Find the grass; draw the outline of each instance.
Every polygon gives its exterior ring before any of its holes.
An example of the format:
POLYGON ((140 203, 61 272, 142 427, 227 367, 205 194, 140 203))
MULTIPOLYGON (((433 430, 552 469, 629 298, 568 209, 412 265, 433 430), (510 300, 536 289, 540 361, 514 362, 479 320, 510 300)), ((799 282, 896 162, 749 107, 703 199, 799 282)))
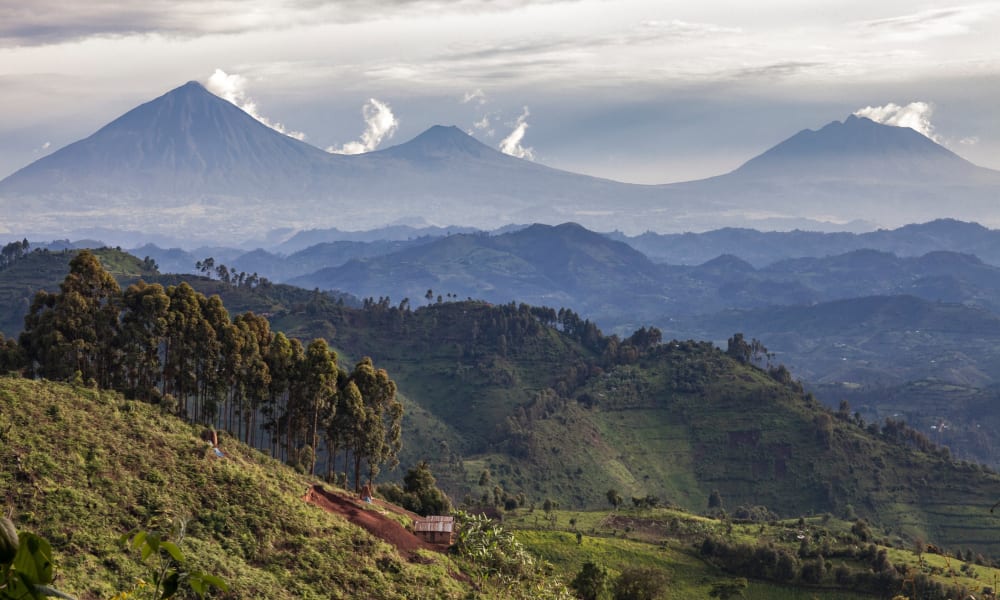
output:
MULTIPOLYGON (((831 517, 816 517, 760 523, 735 524, 670 508, 640 510, 598 511, 576 511, 554 510, 548 515, 539 510, 520 510, 507 514, 505 522, 516 530, 518 538, 527 548, 552 563, 568 582, 587 561, 604 566, 614 575, 629 567, 652 567, 668 574, 669 586, 665 598, 685 598, 706 597, 712 585, 735 577, 704 560, 697 549, 706 535, 734 542, 769 545, 795 554, 799 548, 798 535, 805 533, 808 538, 832 540, 833 557, 826 559, 835 566, 844 563, 855 569, 866 568, 865 564, 836 554, 849 546, 852 523, 831 517), (576 532, 583 534, 578 542, 576 532)), ((926 552, 919 556, 906 547, 889 547, 881 545, 894 565, 905 565, 909 574, 922 573, 946 586, 962 585, 978 594, 985 587, 996 587, 1000 570, 966 562, 956 558, 926 552)), ((873 596, 839 588, 829 572, 820 585, 810 585, 797 581, 787 584, 751 579, 745 598, 856 600, 873 596)))
POLYGON ((188 534, 181 545, 192 567, 227 579, 235 598, 464 598, 469 586, 452 576, 462 568, 447 555, 429 554, 416 564, 404 560, 393 547, 345 521, 301 500, 312 481, 224 435, 220 444, 227 457, 219 460, 199 438, 200 429, 160 414, 156 407, 123 399, 119 394, 47 382, 0 377, 0 455, 4 456, 0 483, 18 528, 45 536, 55 548, 59 588, 85 599, 107 598, 132 586, 149 572, 117 542, 121 535, 135 528, 158 529, 171 519, 186 518, 188 534))

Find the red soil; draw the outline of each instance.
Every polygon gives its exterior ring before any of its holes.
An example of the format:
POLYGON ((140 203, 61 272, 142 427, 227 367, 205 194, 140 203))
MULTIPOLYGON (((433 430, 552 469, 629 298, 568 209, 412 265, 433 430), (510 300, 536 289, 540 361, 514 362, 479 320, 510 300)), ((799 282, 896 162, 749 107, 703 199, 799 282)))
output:
POLYGON ((442 547, 431 544, 416 536, 396 521, 383 514, 379 510, 392 511, 412 517, 416 516, 398 507, 376 500, 370 504, 326 490, 321 486, 317 485, 310 488, 303 500, 334 514, 339 514, 351 522, 365 529, 373 535, 396 547, 401 555, 411 561, 415 556, 416 550, 423 549, 442 551, 442 547))

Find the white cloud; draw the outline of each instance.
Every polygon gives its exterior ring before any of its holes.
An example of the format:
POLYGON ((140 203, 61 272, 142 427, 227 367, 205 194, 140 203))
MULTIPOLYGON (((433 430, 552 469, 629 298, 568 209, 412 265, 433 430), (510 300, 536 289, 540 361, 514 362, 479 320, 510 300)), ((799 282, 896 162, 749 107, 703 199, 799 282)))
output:
POLYGON ((362 108, 362 113, 366 124, 366 128, 359 141, 348 142, 339 148, 332 146, 325 148, 327 152, 339 154, 359 154, 372 151, 377 148, 384 139, 390 139, 394 134, 398 126, 398 122, 389 105, 372 97, 362 108))
POLYGON ((47 141, 42 145, 42 150, 46 150, 50 148, 51 144, 51 142, 47 141))
POLYGON ((995 9, 991 9, 984 5, 971 5, 929 9, 905 15, 869 21, 862 24, 866 31, 878 31, 887 35, 892 39, 903 41, 918 41, 936 37, 963 35, 968 33, 973 25, 980 21, 995 9))
POLYGON ((514 128, 511 133, 500 142, 499 148, 503 153, 520 158, 530 160, 534 160, 534 152, 532 148, 528 147, 524 147, 521 143, 529 126, 527 122, 527 117, 531 115, 527 106, 525 106, 521 115, 514 124, 514 128))
POLYGON ((965 137, 959 140, 960 144, 969 146, 978 144, 980 140, 978 136, 972 136, 968 137, 965 137))
POLYGON ((855 111, 854 115, 868 118, 876 122, 888 125, 902 127, 908 127, 915 130, 929 138, 940 143, 940 137, 934 133, 934 128, 931 122, 934 106, 928 102, 916 101, 903 106, 893 103, 875 107, 869 106, 855 111))
POLYGON ((279 122, 274 122, 260 114, 255 101, 246 92, 247 82, 246 78, 238 74, 228 74, 218 67, 206 83, 206 88, 213 93, 239 107, 258 121, 280 133, 301 141, 307 137, 303 132, 289 130, 279 122))
POLYGON ((482 132, 487 136, 492 138, 495 134, 495 130, 492 126, 492 118, 490 114, 486 114, 480 119, 474 122, 473 125, 474 129, 482 132))
POLYGON ((465 92, 463 96, 462 103, 466 104, 470 102, 475 101, 480 105, 486 104, 487 100, 486 95, 481 88, 477 88, 477 89, 470 91, 465 92))

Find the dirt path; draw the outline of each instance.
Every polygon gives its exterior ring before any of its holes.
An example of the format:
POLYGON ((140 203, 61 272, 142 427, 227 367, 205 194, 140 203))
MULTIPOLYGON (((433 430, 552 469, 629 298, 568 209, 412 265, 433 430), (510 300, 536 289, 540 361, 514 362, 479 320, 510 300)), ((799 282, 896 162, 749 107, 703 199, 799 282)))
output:
POLYGON ((340 495, 316 485, 310 488, 303 499, 329 512, 341 515, 353 523, 365 529, 375 536, 396 547, 401 555, 411 561, 419 549, 442 551, 442 547, 430 544, 417 537, 397 522, 379 511, 391 511, 410 516, 416 516, 403 510, 376 500, 371 504, 362 503, 358 500, 340 495))

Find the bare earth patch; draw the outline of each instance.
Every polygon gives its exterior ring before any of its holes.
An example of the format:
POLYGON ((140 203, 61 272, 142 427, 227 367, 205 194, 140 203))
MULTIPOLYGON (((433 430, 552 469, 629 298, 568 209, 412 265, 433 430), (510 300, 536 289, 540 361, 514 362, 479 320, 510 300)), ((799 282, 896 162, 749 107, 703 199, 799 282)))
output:
POLYGON ((416 559, 416 551, 422 549, 441 552, 447 548, 428 543, 415 535, 393 519, 379 512, 379 510, 392 511, 412 518, 417 516, 398 507, 376 500, 370 504, 326 490, 322 486, 314 485, 305 495, 304 500, 329 512, 341 515, 352 523, 363 528, 373 535, 396 547, 401 555, 408 560, 416 559))

